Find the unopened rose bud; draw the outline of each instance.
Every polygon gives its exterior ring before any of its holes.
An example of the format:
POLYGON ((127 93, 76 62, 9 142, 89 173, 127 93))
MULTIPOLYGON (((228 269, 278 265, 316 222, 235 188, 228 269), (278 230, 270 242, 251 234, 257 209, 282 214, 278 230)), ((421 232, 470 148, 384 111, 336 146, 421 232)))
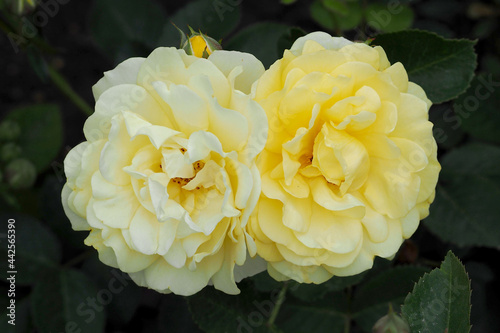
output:
POLYGON ((178 30, 180 31, 182 40, 181 43, 181 48, 184 49, 187 54, 202 58, 207 58, 213 51, 222 49, 221 45, 214 39, 200 32, 195 32, 190 26, 189 28, 192 35, 185 37, 183 32, 179 28, 178 30))
POLYGON ((0 141, 4 142, 16 140, 20 135, 21 134, 21 130, 17 122, 15 122, 10 120, 6 120, 1 123, 0 124, 0 141))
POLYGON ((10 142, 5 144, 0 148, 0 161, 7 162, 12 160, 20 156, 22 152, 22 148, 17 145, 14 143, 10 142))
POLYGON ((18 158, 8 163, 4 171, 4 176, 7 183, 12 189, 23 189, 30 188, 34 184, 37 175, 35 166, 29 160, 22 158, 18 158))
POLYGON ((395 313, 393 311, 391 306, 387 315, 379 319, 376 323, 373 328, 373 333, 409 333, 410 331, 408 324, 400 317, 395 313))

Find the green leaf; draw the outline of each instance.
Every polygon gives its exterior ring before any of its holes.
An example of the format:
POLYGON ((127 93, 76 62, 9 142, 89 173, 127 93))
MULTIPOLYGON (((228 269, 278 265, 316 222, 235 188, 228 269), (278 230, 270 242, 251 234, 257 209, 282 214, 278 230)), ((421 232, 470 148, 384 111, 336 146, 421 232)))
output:
POLYGON ((500 228, 498 228, 498 222, 500 218, 500 206, 498 200, 500 193, 500 148, 490 145, 470 144, 454 150, 443 157, 441 161, 442 169, 434 203, 430 206, 430 216, 424 220, 425 226, 443 240, 461 246, 481 246, 498 247, 500 243, 500 228))
POLYGON ((187 298, 188 304, 194 320, 202 330, 208 333, 235 332, 244 332, 263 333, 272 332, 266 325, 276 300, 279 290, 274 294, 274 298, 267 298, 253 290, 251 282, 245 280, 237 285, 242 291, 238 296, 228 295, 211 287, 207 287, 196 294, 187 298))
POLYGON ((391 63, 400 62, 404 65, 408 73, 410 81, 417 83, 424 89, 428 97, 433 103, 438 104, 456 98, 468 88, 473 77, 476 66, 476 55, 474 51, 475 41, 450 39, 445 39, 433 33, 416 30, 405 31, 378 35, 373 41, 371 45, 379 45, 383 47, 391 63))
POLYGON ((366 20, 368 25, 377 30, 385 32, 396 32, 410 28, 413 22, 414 17, 414 13, 411 7, 400 5, 392 9, 392 6, 380 3, 375 3, 368 6, 365 11, 366 20))
POLYGON ((40 333, 61 332, 73 332, 77 331, 99 333, 104 331, 105 317, 107 297, 106 291, 110 293, 107 289, 98 290, 92 282, 82 273, 76 270, 62 269, 56 269, 38 277, 39 282, 34 288, 31 297, 32 313, 36 328, 40 333))
POLYGON ((429 115, 429 119, 433 124, 433 134, 435 139, 439 146, 445 149, 449 149, 455 146, 462 141, 465 135, 464 131, 460 127, 461 118, 454 112, 453 107, 450 103, 442 103, 444 104, 433 105, 430 110, 429 115))
POLYGON ((285 5, 290 5, 296 2, 298 0, 280 0, 281 3, 285 5))
POLYGON ((417 6, 420 14, 425 17, 431 19, 435 20, 439 20, 447 22, 451 21, 459 13, 463 12, 464 8, 461 3, 457 0, 427 0, 425 6, 417 6))
POLYGON ((500 75, 500 57, 494 54, 485 54, 482 58, 481 64, 482 64, 481 68, 484 68, 484 72, 488 73, 492 73, 495 77, 499 77, 500 75))
POLYGON ((112 297, 106 304, 109 321, 118 326, 126 324, 132 319, 140 303, 141 292, 141 288, 134 283, 127 274, 115 268, 110 267, 102 263, 98 258, 97 252, 94 252, 92 256, 85 260, 81 269, 86 273, 99 289, 104 290, 110 290, 112 297))
POLYGON ((411 290, 415 282, 425 273, 429 271, 427 268, 414 266, 398 266, 378 274, 360 286, 355 292, 352 305, 353 317, 355 321, 364 331, 369 332, 378 319, 387 314, 389 302, 391 303, 395 311, 397 312, 405 297, 411 290))
POLYGON ((253 24, 247 28, 242 30, 223 46, 225 49, 232 50, 236 50, 250 53, 256 56, 264 65, 267 68, 275 61, 281 57, 280 48, 278 43, 283 36, 288 36, 292 27, 283 24, 268 22, 253 24))
POLYGON ((470 281, 464 267, 456 256, 450 251, 445 258, 440 268, 424 275, 415 286, 411 294, 406 297, 402 310, 403 315, 409 323, 412 332, 434 332, 465 333, 470 331, 470 281))
POLYGON ((167 19, 163 27, 163 31, 157 43, 158 46, 170 46, 179 47, 180 42, 179 33, 173 24, 174 24, 186 33, 188 25, 196 31, 200 31, 209 36, 217 40, 223 39, 236 28, 239 23, 241 16, 241 8, 235 1, 229 0, 216 0, 212 1, 200 0, 190 2, 167 19))
POLYGON ((477 332, 482 332, 486 331, 499 332, 500 330, 498 323, 495 325, 496 320, 492 318, 498 311, 491 311, 490 301, 494 302, 497 298, 495 293, 491 293, 489 285, 490 283, 494 283, 495 275, 491 268, 487 265, 483 263, 471 261, 465 262, 465 267, 471 281, 471 289, 474 291, 471 296, 471 303, 474 305, 471 310, 471 322, 477 332))
POLYGON ((322 2, 323 6, 331 11, 336 12, 343 15, 348 15, 349 11, 349 9, 344 1, 338 0, 322 0, 322 2))
POLYGON ((275 280, 269 274, 267 270, 248 278, 252 280, 256 289, 261 292, 270 292, 274 290, 280 290, 282 287, 283 283, 275 280))
POLYGON ((471 87, 455 101, 454 108, 456 114, 460 117, 463 130, 474 137, 479 139, 496 143, 500 143, 500 136, 497 131, 500 127, 500 111, 498 107, 500 104, 500 91, 498 88, 500 85, 500 81, 491 74, 487 75, 478 75, 472 82, 471 87))
POLYGON ((344 332, 345 323, 348 317, 346 314, 348 311, 348 302, 345 294, 340 292, 328 294, 324 299, 313 303, 296 300, 291 298, 287 298, 281 308, 276 322, 278 327, 287 333, 307 333, 311 332, 320 333, 340 333, 344 332))
POLYGON ((40 274, 57 266, 61 259, 61 254, 59 241, 49 229, 38 220, 30 216, 16 213, 17 214, 0 214, 0 220, 2 221, 1 230, 2 238, 0 244, 0 257, 7 258, 8 250, 7 246, 14 244, 15 255, 14 268, 8 267, 11 263, 6 260, 2 260, 1 276, 4 281, 10 275, 6 271, 17 271, 16 278, 16 284, 21 285, 32 284, 38 282, 40 274), (14 228, 8 229, 8 219, 14 219, 14 228), (9 233, 8 230, 15 230, 15 237, 8 237, 14 233, 9 233))
POLYGON ((494 18, 485 19, 480 21, 475 25, 472 34, 473 38, 484 39, 488 38, 497 28, 498 26, 498 21, 496 17, 492 17, 494 18))
POLYGON ((366 274, 362 273, 357 275, 345 277, 339 277, 335 276, 330 279, 322 284, 298 284, 289 288, 291 294, 301 300, 306 301, 312 301, 324 297, 328 293, 332 292, 341 291, 350 286, 354 285, 358 283, 362 280, 365 275, 366 274))
POLYGON ((118 63, 132 56, 146 56, 156 46, 156 42, 162 30, 166 17, 161 7, 157 5, 155 1, 151 1, 131 0, 127 1, 113 0, 96 0, 90 12, 90 33, 97 44, 105 54, 111 54, 113 60, 118 63))
POLYGON ((187 332, 191 333, 196 332, 201 332, 194 322, 187 306, 186 298, 172 294, 163 296, 159 309, 158 326, 162 332, 167 327, 170 332, 187 332))
POLYGON ((411 289, 413 285, 424 273, 428 272, 428 269, 424 267, 412 266, 398 266, 381 273, 361 285, 354 295, 353 306, 354 313, 355 312, 362 310, 381 303, 387 304, 400 298, 404 298, 411 289))
POLYGON ((315 0, 310 7, 310 13, 312 18, 319 24, 328 30, 337 32, 340 30, 349 30, 354 28, 361 22, 363 13, 360 5, 358 1, 350 1, 340 5, 338 1, 335 1, 336 5, 332 7, 333 1, 329 1, 325 4, 322 0, 315 0))
POLYGON ((277 42, 278 46, 278 55, 282 55, 283 53, 286 49, 290 49, 294 42, 299 38, 305 35, 306 33, 305 31, 300 28, 294 27, 290 27, 287 32, 280 37, 277 42))
MULTIPOLYGON (((33 331, 30 315, 30 302, 29 298, 24 298, 18 301, 18 298, 14 297, 15 301, 15 315, 13 323, 15 323, 15 325, 10 324, 9 321, 13 322, 12 321, 12 317, 8 316, 11 310, 6 308, 10 305, 10 299, 6 298, 5 300, 9 302, 9 303, 0 302, 2 306, 1 308, 6 310, 1 312, 0 316, 0 332, 7 333, 28 333, 33 331)), ((7 295, 7 290, 5 290, 5 295, 7 295)), ((1 291, 4 292, 3 288, 1 291)))
POLYGON ((4 118, 15 121, 20 125, 22 135, 19 139, 19 144, 23 151, 23 155, 34 164, 38 172, 44 171, 57 156, 62 146, 62 123, 60 111, 58 105, 46 104, 34 105, 13 110, 4 118))

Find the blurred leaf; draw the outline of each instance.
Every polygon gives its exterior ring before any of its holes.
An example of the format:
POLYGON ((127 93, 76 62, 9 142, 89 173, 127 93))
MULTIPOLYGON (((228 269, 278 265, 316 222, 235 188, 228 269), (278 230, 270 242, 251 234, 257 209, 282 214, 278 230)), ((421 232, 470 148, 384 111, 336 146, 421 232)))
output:
MULTIPOLYGON (((14 325, 7 323, 13 319, 7 316, 10 310, 5 308, 9 307, 11 303, 2 303, 2 309, 6 309, 0 315, 0 332, 5 333, 26 333, 33 332, 30 315, 30 302, 29 298, 24 298, 18 301, 19 297, 15 297, 15 316, 14 325)), ((7 294, 7 291, 4 293, 7 294)))
POLYGON ((463 130, 474 137, 479 139, 496 143, 500 143, 500 136, 498 132, 500 127, 500 110, 497 105, 500 105, 500 81, 490 75, 479 75, 473 80, 470 88, 456 100, 454 105, 455 113, 460 116, 463 130))
POLYGON ((410 80, 420 85, 425 91, 428 97, 433 103, 438 104, 455 98, 467 89, 473 77, 476 66, 476 55, 474 51, 475 41, 465 40, 453 40, 445 39, 433 33, 416 30, 405 31, 378 35, 371 45, 379 45, 383 47, 391 63, 400 62, 405 66, 410 80))
POLYGON ((279 290, 283 287, 283 282, 281 282, 277 281, 270 276, 267 271, 267 270, 248 278, 252 280, 256 289, 261 292, 270 292, 274 290, 279 290))
MULTIPOLYGON (((140 318, 142 319, 140 327, 141 327, 141 333, 163 333, 165 332, 165 328, 160 328, 157 320, 151 320, 148 318, 140 318)), ((159 320, 162 318, 156 318, 159 320)), ((137 330, 133 333, 138 332, 137 330)))
POLYGON ((287 298, 281 308, 276 322, 278 327, 287 333, 307 333, 311 332, 320 333, 340 333, 344 332, 344 328, 347 316, 348 308, 348 302, 346 296, 340 292, 328 294, 325 299, 311 303, 287 298))
POLYGON ((278 45, 278 54, 281 56, 286 49, 290 49, 294 42, 299 38, 305 35, 306 33, 305 31, 299 28, 295 27, 290 27, 288 31, 279 38, 277 43, 278 45))
POLYGON ((474 27, 472 34, 472 38, 484 39, 486 38, 493 33, 497 29, 498 25, 498 20, 495 16, 495 18, 491 18, 482 20, 477 23, 474 27))
POLYGON ((286 5, 290 5, 296 2, 298 0, 280 0, 282 4, 286 5))
POLYGON ((14 214, 1 214, 1 220, 3 221, 1 225, 2 234, 6 236, 1 239, 0 256, 7 259, 7 250, 8 240, 7 221, 14 218, 15 234, 15 246, 15 256, 14 269, 10 268, 11 263, 6 260, 2 260, 2 265, 1 276, 4 281, 8 275, 6 271, 17 271, 16 278, 16 284, 21 285, 32 284, 38 282, 40 274, 57 266, 61 259, 61 254, 59 241, 49 229, 38 220, 30 216, 18 213, 14 214))
POLYGON ((434 137, 439 146, 439 147, 447 149, 451 148, 461 142, 465 135, 460 126, 461 119, 454 111, 449 102, 437 105, 433 105, 429 113, 429 120, 434 124, 433 129, 434 137))
POLYGON ((162 298, 162 302, 159 309, 158 324, 161 332, 166 328, 171 332, 190 332, 188 333, 202 332, 195 324, 190 313, 187 305, 186 298, 172 294, 162 298))
POLYGON ((199 30, 205 34, 217 40, 223 39, 238 26, 241 16, 241 8, 235 1, 229 0, 216 0, 212 1, 198 0, 188 3, 165 21, 162 34, 157 42, 157 46, 170 46, 179 47, 180 43, 179 33, 172 23, 185 32, 188 32, 188 25, 196 31, 199 30))
POLYGON ((402 297, 404 298, 416 281, 425 273, 429 271, 426 267, 410 266, 398 266, 379 274, 362 284, 356 292, 354 296, 353 307, 354 311, 358 311, 381 303, 388 303, 402 297))
POLYGON ((105 318, 105 305, 102 301, 107 299, 103 290, 98 290, 94 284, 82 273, 76 270, 62 269, 55 269, 38 277, 39 282, 34 288, 31 297, 32 313, 36 328, 40 333, 63 332, 76 332, 76 331, 97 333, 104 332, 105 318))
POLYGON ((451 21, 454 17, 456 15, 463 12, 465 2, 461 1, 453 0, 430 0, 425 3, 425 6, 416 6, 422 16, 430 18, 434 20, 446 21, 447 22, 451 21))
POLYGON ((276 300, 267 298, 253 290, 250 282, 245 280, 237 285, 242 292, 238 296, 228 295, 211 287, 207 287, 196 294, 187 298, 189 308, 194 320, 202 330, 208 333, 233 332, 244 332, 263 333, 272 332, 266 325, 276 300))
POLYGON ((82 271, 88 273, 87 276, 94 282, 96 286, 102 290, 108 290, 111 296, 107 303, 106 307, 109 320, 116 325, 124 325, 131 321, 139 305, 141 294, 141 288, 134 283, 127 274, 117 269, 107 266, 98 259, 97 250, 92 256, 85 260, 82 266, 82 271))
POLYGON ((412 332, 469 332, 470 328, 470 297, 471 293, 470 286, 470 281, 464 267, 457 257, 450 251, 441 265, 440 269, 435 269, 421 278, 414 288, 411 294, 406 297, 402 310, 403 315, 407 320, 410 326, 412 332))
POLYGON ((444 241, 461 246, 481 246, 498 247, 500 243, 500 230, 498 223, 500 216, 500 206, 498 202, 500 195, 500 148, 494 146, 478 144, 470 144, 463 147, 453 150, 441 159, 442 171, 436 193, 436 198, 430 209, 430 216, 424 220, 426 227, 444 241))
POLYGON ((19 125, 22 133, 19 139, 19 144, 23 151, 23 155, 34 164, 38 172, 44 171, 57 156, 62 146, 62 123, 60 111, 58 105, 46 104, 39 104, 12 110, 5 118, 16 121, 19 125))
POLYGON ((440 36, 448 39, 457 37, 456 36, 456 32, 451 29, 451 28, 444 24, 433 20, 416 20, 413 25, 413 28, 421 30, 425 30, 436 33, 440 36))
POLYGON ((310 8, 311 18, 319 24, 324 28, 331 31, 337 30, 336 21, 334 15, 326 8, 321 0, 316 0, 311 4, 310 8))
POLYGON ((291 27, 283 24, 268 22, 261 23, 257 23, 242 30, 232 38, 225 44, 223 42, 223 49, 236 50, 253 54, 256 57, 268 68, 271 64, 283 55, 279 52, 279 47, 278 42, 282 36, 288 36, 290 33, 291 27))
POLYGON ((385 32, 396 32, 410 28, 413 22, 414 17, 414 13, 411 7, 400 5, 396 7, 398 9, 390 11, 389 4, 375 3, 369 5, 365 10, 366 21, 368 25, 377 30, 385 32))
POLYGON ((358 1, 349 1, 342 5, 342 9, 345 5, 345 10, 341 10, 340 5, 336 5, 335 10, 331 7, 332 3, 340 3, 337 1, 327 1, 330 7, 320 0, 316 0, 311 4, 310 9, 311 16, 315 21, 326 29, 332 31, 337 32, 340 30, 349 30, 354 28, 361 22, 363 13, 360 5, 358 1))
POLYGON ((122 272, 118 269, 107 266, 98 260, 97 251, 92 256, 85 260, 82 266, 82 271, 87 273, 87 276, 94 282, 96 286, 102 290, 108 290, 111 297, 106 302, 106 308, 109 320, 116 325, 125 325, 132 319, 139 305, 141 294, 141 288, 134 283, 127 274, 122 272))
POLYGON ((290 293, 299 299, 305 301, 312 301, 324 297, 328 293, 332 292, 341 291, 348 287, 359 283, 363 278, 365 274, 363 273, 357 275, 345 277, 339 277, 335 276, 323 283, 318 285, 316 284, 298 284, 294 287, 290 287, 290 293))
POLYGON ((429 271, 427 268, 414 266, 398 266, 381 273, 359 286, 355 293, 352 305, 353 317, 356 323, 366 332, 370 332, 377 320, 387 314, 389 302, 397 313, 407 294, 411 291, 413 286, 423 274, 429 271))
POLYGON ((364 281, 368 281, 374 278, 380 274, 387 271, 392 269, 394 267, 393 264, 392 260, 375 256, 374 258, 374 262, 372 268, 360 274, 363 274, 363 279, 364 281))
POLYGON ((322 0, 322 2, 323 6, 331 11, 336 12, 337 12, 342 15, 348 15, 349 11, 349 9, 344 1, 340 0, 322 0))
POLYGON ((155 1, 147 0, 146 1, 136 0, 121 1, 119 0, 95 0, 90 13, 90 33, 97 44, 105 54, 110 54, 116 64, 132 56, 145 56, 156 46, 156 42, 162 30, 166 17, 162 9, 155 1))
POLYGON ((479 332, 493 331, 498 332, 500 331, 500 327, 492 327, 492 323, 495 320, 492 318, 493 311, 489 311, 488 298, 497 299, 496 295, 490 292, 488 284, 491 283, 495 284, 495 275, 488 265, 478 262, 470 262, 465 263, 466 271, 468 272, 471 282, 471 288, 473 292, 471 296, 471 303, 474 305, 471 310, 471 323, 476 331, 479 332), (479 328, 478 325, 482 325, 479 328))
POLYGON ((494 54, 485 54, 482 58, 482 65, 484 69, 484 72, 493 74, 496 78, 500 76, 500 57, 494 54))

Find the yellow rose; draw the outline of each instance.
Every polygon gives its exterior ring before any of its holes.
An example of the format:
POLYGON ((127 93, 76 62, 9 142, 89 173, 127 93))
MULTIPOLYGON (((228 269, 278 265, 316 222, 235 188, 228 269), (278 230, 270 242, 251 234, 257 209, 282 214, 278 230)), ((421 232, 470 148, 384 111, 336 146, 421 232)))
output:
POLYGON ((264 110, 249 95, 252 83, 264 72, 263 65, 252 55, 238 52, 214 51, 208 59, 201 59, 174 48, 157 48, 146 58, 133 58, 125 61, 109 72, 92 88, 96 101, 94 114, 87 119, 84 128, 86 141, 71 150, 64 162, 67 180, 62 193, 62 204, 75 230, 91 230, 85 243, 97 249, 101 261, 128 273, 136 283, 165 293, 170 292, 189 296, 210 284, 230 295, 240 292, 234 282, 265 269, 265 261, 255 257, 256 245, 244 228, 260 194, 260 175, 255 164, 255 158, 265 145, 267 133, 267 121, 264 110))
POLYGON ((437 147, 432 134, 432 125, 428 120, 428 110, 431 104, 421 87, 409 81, 402 63, 390 64, 382 48, 332 37, 326 33, 316 32, 298 39, 280 60, 276 61, 257 82, 255 98, 266 111, 269 121, 269 138, 257 164, 262 176, 262 195, 248 225, 249 234, 255 238, 259 255, 268 261, 268 271, 277 280, 293 279, 300 282, 322 283, 334 275, 345 276, 357 274, 371 267, 375 256, 387 258, 394 256, 403 241, 414 233, 421 219, 428 215, 428 208, 433 199, 440 166, 436 158, 437 147))

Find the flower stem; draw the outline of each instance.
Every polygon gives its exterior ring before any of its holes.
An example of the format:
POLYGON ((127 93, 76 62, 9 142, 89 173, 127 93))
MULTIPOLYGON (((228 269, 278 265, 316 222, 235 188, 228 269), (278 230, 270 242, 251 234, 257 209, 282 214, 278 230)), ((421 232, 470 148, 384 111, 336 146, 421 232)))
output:
POLYGON ((71 102, 87 115, 89 116, 93 113, 93 109, 74 91, 66 79, 58 72, 53 67, 49 65, 48 70, 49 75, 53 82, 62 93, 71 100, 71 102))
POLYGON ((285 281, 282 288, 278 294, 278 298, 267 323, 268 326, 271 327, 273 326, 278 314, 281 307, 285 299, 286 292, 288 287, 288 281, 285 281))
POLYGON ((353 287, 349 286, 346 291, 348 304, 348 309, 347 313, 345 317, 344 329, 344 333, 348 333, 350 332, 351 324, 351 306, 352 292, 352 288, 353 287))
POLYGON ((347 315, 345 319, 344 329, 344 333, 348 333, 350 332, 350 328, 351 324, 350 326, 351 319, 349 315, 347 315))

